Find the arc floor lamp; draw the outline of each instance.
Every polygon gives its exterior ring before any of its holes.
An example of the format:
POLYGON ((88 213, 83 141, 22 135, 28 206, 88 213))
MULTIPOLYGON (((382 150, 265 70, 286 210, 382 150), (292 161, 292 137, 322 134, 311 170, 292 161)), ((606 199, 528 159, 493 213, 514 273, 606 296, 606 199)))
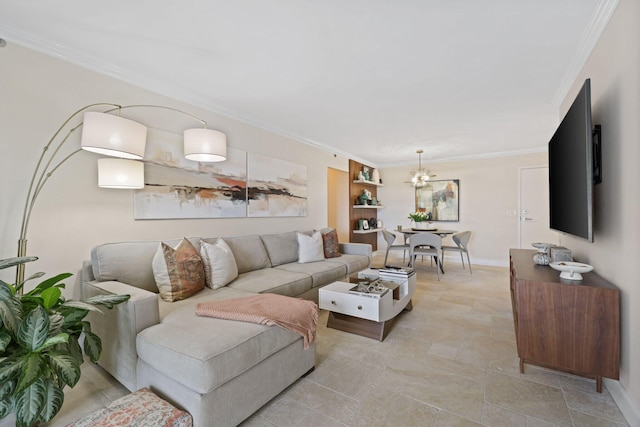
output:
MULTIPOLYGON (((123 110, 136 108, 169 110, 192 118, 200 123, 203 127, 184 130, 184 154, 187 159, 200 162, 217 162, 226 160, 226 135, 220 131, 208 129, 205 121, 185 111, 160 105, 128 105, 124 106, 108 103, 96 103, 82 107, 66 119, 44 147, 34 170, 28 190, 23 213, 18 244, 18 257, 26 256, 27 246, 27 233, 30 217, 37 198, 50 176, 70 158, 82 150, 89 151, 111 157, 98 159, 98 186, 105 188, 135 189, 144 187, 144 155, 146 143, 147 127, 140 123, 120 116, 123 110), (80 147, 58 161, 60 150, 75 132, 82 128, 82 133, 80 147), (80 114, 84 114, 82 122, 63 133, 80 114)), ((19 264, 16 273, 16 285, 22 288, 25 273, 24 264, 19 264)))

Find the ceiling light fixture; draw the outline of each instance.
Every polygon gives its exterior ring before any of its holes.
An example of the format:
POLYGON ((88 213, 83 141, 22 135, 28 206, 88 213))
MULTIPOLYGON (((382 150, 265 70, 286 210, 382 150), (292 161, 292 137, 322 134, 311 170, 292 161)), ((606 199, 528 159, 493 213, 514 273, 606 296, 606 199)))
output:
POLYGON ((422 168, 421 160, 421 156, 423 152, 423 149, 419 149, 415 152, 419 155, 419 166, 417 170, 413 170, 410 172, 411 176, 410 182, 413 186, 417 188, 421 188, 425 186, 430 179, 436 175, 430 175, 428 171, 422 168))

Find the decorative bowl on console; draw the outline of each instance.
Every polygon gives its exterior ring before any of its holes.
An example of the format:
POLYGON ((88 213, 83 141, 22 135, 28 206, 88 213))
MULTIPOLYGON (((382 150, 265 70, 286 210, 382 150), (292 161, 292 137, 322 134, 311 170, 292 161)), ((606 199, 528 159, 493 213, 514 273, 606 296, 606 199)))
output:
POLYGON ((593 270, 593 266, 581 263, 575 262, 563 261, 561 262, 552 262, 549 264, 552 268, 556 270, 561 271, 560 277, 568 280, 578 281, 583 279, 581 273, 585 273, 589 272, 593 270))
POLYGON ((543 253, 547 253, 550 247, 554 245, 550 243, 532 243, 531 245, 536 248, 538 252, 543 253))

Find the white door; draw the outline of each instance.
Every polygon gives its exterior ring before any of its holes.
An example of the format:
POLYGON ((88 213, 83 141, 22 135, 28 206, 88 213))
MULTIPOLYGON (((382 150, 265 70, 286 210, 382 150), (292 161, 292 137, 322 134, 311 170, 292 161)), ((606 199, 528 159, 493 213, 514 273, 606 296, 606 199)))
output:
POLYGON ((559 244, 559 234, 549 228, 549 201, 548 178, 548 167, 520 168, 519 205, 519 229, 518 231, 520 248, 533 249, 530 243, 539 242, 559 244))

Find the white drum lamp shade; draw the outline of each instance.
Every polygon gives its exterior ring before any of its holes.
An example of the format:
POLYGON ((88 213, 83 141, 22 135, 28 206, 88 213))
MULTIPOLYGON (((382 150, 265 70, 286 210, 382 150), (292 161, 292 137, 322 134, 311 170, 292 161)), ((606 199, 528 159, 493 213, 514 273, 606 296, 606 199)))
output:
POLYGON ((140 189, 144 188, 144 163, 135 160, 111 158, 98 159, 98 186, 102 188, 127 189, 140 189))
POLYGON ((190 160, 201 162, 218 162, 226 160, 227 156, 226 135, 219 131, 203 128, 189 129, 184 131, 184 157, 190 160))
POLYGON ((84 116, 81 143, 81 147, 85 150, 105 155, 129 159, 142 159, 144 156, 146 141, 147 130, 146 126, 132 120, 105 113, 93 112, 86 112, 84 116))

